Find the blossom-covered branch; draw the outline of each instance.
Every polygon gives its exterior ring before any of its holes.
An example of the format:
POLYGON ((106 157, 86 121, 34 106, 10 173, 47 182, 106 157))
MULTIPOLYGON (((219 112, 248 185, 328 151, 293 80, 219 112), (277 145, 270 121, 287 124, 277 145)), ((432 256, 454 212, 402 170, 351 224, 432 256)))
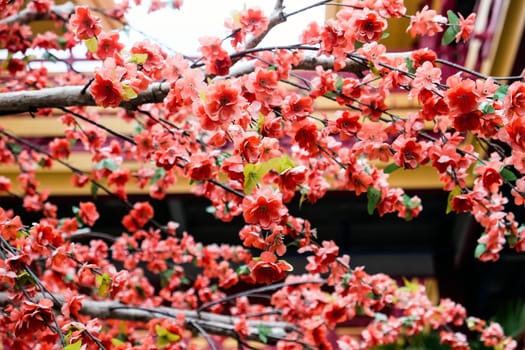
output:
MULTIPOLYGON (((239 322, 239 317, 223 315, 206 312, 200 312, 160 306, 154 307, 150 307, 136 306, 123 304, 117 301, 106 301, 82 299, 79 314, 104 319, 108 319, 141 322, 146 322, 157 319, 169 318, 177 319, 182 316, 188 328, 199 331, 194 325, 198 325, 202 329, 211 334, 235 337, 239 334, 235 329, 235 324, 239 322)), ((283 338, 290 333, 296 331, 296 327, 292 324, 286 322, 255 320, 247 320, 249 333, 244 336, 246 340, 253 340, 260 341, 261 333, 261 329, 266 330, 266 335, 271 344, 283 338)), ((4 307, 8 305, 13 304, 12 295, 4 292, 0 292, 0 307, 4 307)), ((54 307, 60 309, 66 301, 63 296, 55 296, 54 307)), ((33 298, 35 302, 47 297, 46 295, 38 294, 33 298)))
POLYGON ((21 24, 28 24, 31 22, 39 20, 46 20, 53 19, 53 16, 58 16, 62 18, 67 18, 70 14, 74 12, 75 7, 74 3, 68 1, 64 4, 51 6, 42 10, 34 7, 26 8, 15 14, 6 18, 0 20, 0 25, 12 25, 16 23, 21 24))
MULTIPOLYGON (((34 90, 29 90, 8 92, 0 93, 0 115, 6 115, 29 112, 35 112, 40 108, 53 108, 77 106, 96 106, 97 104, 85 86, 63 86, 34 90)), ((138 106, 149 103, 161 103, 170 91, 170 84, 165 82, 156 82, 151 84, 147 89, 141 92, 134 98, 120 103, 120 107, 131 110, 136 110, 138 106)), ((314 70, 319 66, 325 69, 333 69, 334 63, 334 59, 330 57, 317 56, 309 55, 304 57, 298 64, 294 65, 292 69, 301 70, 314 70)), ((239 76, 248 74, 254 70, 255 66, 256 60, 239 62, 231 68, 229 76, 239 76)), ((362 65, 352 60, 347 60, 346 66, 341 70, 347 72, 359 72, 364 69, 362 65)), ((408 56, 409 52, 401 54, 396 53, 392 55, 399 56, 408 56)))

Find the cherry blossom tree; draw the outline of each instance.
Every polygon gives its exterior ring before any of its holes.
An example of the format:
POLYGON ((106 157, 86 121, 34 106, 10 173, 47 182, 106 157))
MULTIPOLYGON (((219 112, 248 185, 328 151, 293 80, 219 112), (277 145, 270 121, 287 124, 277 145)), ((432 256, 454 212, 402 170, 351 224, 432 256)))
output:
MULTIPOLYGON (((525 250, 525 230, 507 205, 525 203, 525 84, 522 77, 489 77, 440 58, 430 49, 390 53, 382 43, 391 20, 410 19, 407 31, 412 36, 442 36, 444 44, 468 42, 476 17, 449 12, 446 17, 427 7, 409 14, 401 0, 343 0, 335 17, 323 23, 313 22, 303 29, 298 41, 282 47, 261 47, 260 42, 271 30, 292 16, 307 15, 310 8, 334 4, 327 0, 305 4, 302 10, 287 12, 284 0, 277 0, 271 14, 256 8, 242 8, 224 22, 230 34, 226 37, 201 37, 199 58, 169 51, 149 39, 125 47, 118 32, 103 31, 101 19, 125 22, 128 0, 107 11, 69 3, 57 6, 50 0, 0 0, 0 47, 7 53, 0 69, 0 116, 29 114, 35 118, 60 118, 64 135, 41 146, 0 126, 0 164, 17 164, 20 171, 15 183, 0 173, 0 192, 19 198, 26 210, 41 215, 37 222, 23 222, 21 213, 0 207, 1 340, 6 349, 191 349, 196 336, 204 340, 210 349, 219 349, 226 336, 236 339, 239 348, 253 348, 253 341, 276 345, 278 349, 363 349, 385 345, 430 332, 451 349, 468 349, 474 340, 490 349, 514 349, 517 345, 498 324, 468 316, 462 306, 446 298, 433 305, 422 286, 411 282, 401 283, 384 274, 371 274, 356 266, 306 220, 288 212, 292 198, 315 204, 330 189, 346 190, 367 198, 369 213, 396 213, 400 220, 411 220, 422 211, 422 200, 388 184, 391 171, 428 166, 435 170, 449 196, 448 211, 470 213, 483 229, 474 253, 481 261, 495 261, 506 246, 519 252, 525 250), (238 246, 201 244, 174 222, 159 222, 149 201, 130 202, 126 186, 135 182, 155 199, 163 199, 177 181, 189 181, 192 193, 208 198, 218 220, 228 221, 241 216, 246 225, 240 230, 238 246), (96 199, 79 202, 68 217, 59 217, 50 192, 39 185, 37 170, 61 165, 70 170, 72 186, 86 189, 86 194, 117 197, 129 210, 121 219, 122 235, 103 240, 96 236, 83 245, 77 240, 106 213, 98 211, 96 199), (88 59, 100 63, 91 74, 82 74, 70 66, 66 73, 50 74, 44 66, 33 66, 32 48, 47 52, 47 59, 57 59, 52 50, 69 50, 78 45, 86 46, 88 59), (392 113, 386 98, 397 91, 418 102, 417 110, 404 117, 392 113), (103 112, 108 110, 137 125, 133 134, 123 134, 104 125, 103 112), (359 336, 335 336, 334 328, 359 318, 366 323, 359 336), (85 172, 68 162, 73 149, 81 149, 91 156, 92 168, 85 172), (307 273, 297 276, 285 256, 291 249, 303 255, 307 273), (56 24, 56 31, 33 34, 28 24, 36 19, 50 19, 56 24), (317 101, 332 100, 340 107, 331 117, 316 110, 317 101), (455 74, 444 77, 442 67, 454 68, 455 74), (130 170, 129 161, 139 162, 138 170, 130 170)), ((152 0, 151 10, 159 10, 167 4, 152 0)), ((184 12, 181 0, 170 4, 184 12)))

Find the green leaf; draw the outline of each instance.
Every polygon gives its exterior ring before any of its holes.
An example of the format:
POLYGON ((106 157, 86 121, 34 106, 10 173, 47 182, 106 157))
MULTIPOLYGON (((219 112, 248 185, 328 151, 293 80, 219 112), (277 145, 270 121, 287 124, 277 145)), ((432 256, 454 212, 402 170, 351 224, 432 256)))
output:
POLYGON ((80 350, 82 345, 82 341, 80 340, 76 341, 76 342, 65 346, 62 350, 80 350))
POLYGON ((308 186, 301 186, 300 189, 300 195, 299 204, 299 208, 302 208, 302 206, 305 200, 307 200, 310 189, 308 186))
POLYGON ((459 32, 459 27, 455 26, 449 26, 445 32, 444 32, 441 43, 443 46, 447 46, 448 45, 454 41, 456 36, 459 32))
POLYGON ((483 103, 482 102, 478 108, 478 110, 482 111, 485 114, 491 114, 495 113, 496 110, 494 108, 490 103, 484 102, 483 103))
POLYGON ((116 171, 118 168, 118 164, 111 158, 106 158, 104 159, 103 159, 94 165, 93 168, 96 170, 106 169, 112 171, 116 171))
POLYGON ((246 164, 243 170, 244 174, 244 190, 245 194, 249 194, 253 192, 253 191, 257 185, 268 172, 273 169, 279 173, 296 166, 290 158, 286 156, 281 156, 283 157, 274 158, 262 163, 256 164, 246 164))
POLYGON ((479 259, 481 255, 487 251, 487 247, 486 244, 481 243, 477 245, 474 252, 474 255, 476 259, 479 259))
POLYGON ((517 180, 517 177, 512 170, 508 169, 507 167, 503 167, 500 172, 500 175, 506 180, 512 182, 517 180))
POLYGON ((91 187, 90 191, 91 195, 92 196, 95 201, 97 197, 97 192, 100 186, 95 182, 91 182, 91 187))
POLYGON ((459 17, 453 12, 454 11, 449 10, 447 12, 448 21, 450 25, 454 26, 458 26, 460 21, 459 17))
POLYGON ((125 342, 120 339, 116 338, 112 338, 111 341, 113 346, 117 347, 123 345, 125 345, 125 342))
POLYGON ((323 95, 323 96, 329 99, 334 99, 338 96, 337 95, 335 92, 329 91, 327 92, 323 95))
POLYGON ((160 283, 162 288, 166 287, 168 285, 169 281, 173 275, 174 274, 174 270, 172 269, 167 269, 167 270, 161 273, 160 276, 160 283))
POLYGON ((16 278, 18 283, 23 286, 27 284, 35 284, 35 281, 33 277, 26 271, 25 271, 21 273, 16 278))
POLYGON ((369 216, 370 214, 371 216, 374 212, 381 199, 381 191, 372 186, 369 186, 367 190, 367 195, 368 203, 367 207, 369 216))
POLYGON ((412 220, 413 219, 412 215, 411 210, 417 208, 420 204, 420 202, 412 198, 405 194, 403 196, 403 203, 408 210, 406 210, 405 220, 408 221, 412 220))
POLYGON ((7 142, 6 145, 15 156, 21 153, 22 151, 22 147, 16 143, 11 142, 7 142))
POLYGON ((216 164, 218 167, 222 167, 224 160, 232 156, 230 153, 226 152, 222 153, 221 153, 215 158, 216 164))
POLYGON ((155 331, 157 335, 157 347, 162 348, 172 343, 179 341, 181 338, 181 336, 168 331, 168 330, 157 324, 156 326, 155 324, 155 331))
POLYGON ((249 265, 243 264, 245 265, 240 265, 236 270, 236 274, 239 275, 248 275, 250 274, 250 270, 248 266, 249 265))
POLYGON ((94 37, 84 40, 84 44, 85 44, 89 52, 94 53, 97 51, 98 47, 98 42, 96 38, 97 37, 94 37))
POLYGON ((244 173, 244 190, 245 194, 251 194, 255 188, 262 178, 261 172, 261 168, 260 164, 256 165, 252 164, 246 164, 243 171, 244 173))
POLYGON ((111 280, 110 276, 106 273, 104 273, 104 274, 96 276, 96 283, 98 287, 98 295, 101 297, 105 297, 108 293, 111 286, 111 280))
POLYGON ((157 167, 155 170, 154 174, 151 178, 149 182, 150 184, 154 184, 158 181, 162 179, 166 175, 166 171, 165 169, 161 167, 157 167))
POLYGON ((268 335, 272 334, 271 333, 271 328, 267 326, 261 324, 256 327, 258 331, 258 336, 261 341, 262 342, 266 344, 268 341, 268 335))
POLYGON ((414 63, 413 59, 407 57, 405 60, 408 72, 413 74, 417 71, 416 70, 414 67, 414 63))
POLYGON ((130 86, 126 85, 122 85, 122 89, 123 88, 125 92, 122 96, 123 99, 128 100, 136 98, 138 96, 136 92, 130 86))
POLYGON ((515 247, 518 242, 518 238, 513 234, 509 232, 506 232, 505 235, 507 242, 511 248, 515 247))
POLYGON ((336 80, 335 85, 336 90, 340 93, 342 91, 343 85, 343 78, 341 76, 337 76, 336 80))
POLYGON ((451 192, 450 190, 447 201, 446 214, 449 214, 453 209, 451 204, 454 197, 460 194, 461 194, 461 188, 456 186, 451 192))
POLYGON ((389 174, 400 168, 396 163, 392 163, 388 165, 383 169, 383 171, 384 173, 389 174))
POLYGON ((502 85, 496 90, 493 97, 495 101, 496 100, 500 101, 503 100, 507 96, 508 90, 508 86, 506 85, 502 85))
POLYGON ((68 42, 65 38, 61 37, 58 37, 57 40, 57 42, 61 49, 64 50, 67 48, 67 44, 68 42))
POLYGON ((144 64, 148 58, 148 54, 146 53, 139 53, 137 54, 132 54, 130 60, 130 62, 140 65, 144 64))
POLYGON ((381 37, 382 41, 383 39, 387 39, 390 35, 390 33, 386 32, 384 32, 381 37))

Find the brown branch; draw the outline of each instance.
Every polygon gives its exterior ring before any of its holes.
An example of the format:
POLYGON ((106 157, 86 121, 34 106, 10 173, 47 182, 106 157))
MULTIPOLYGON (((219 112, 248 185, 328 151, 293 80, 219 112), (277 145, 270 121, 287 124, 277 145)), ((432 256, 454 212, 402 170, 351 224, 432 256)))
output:
MULTIPOLYGON (((235 322, 240 318, 233 316, 229 316, 203 312, 197 313, 196 311, 171 308, 162 306, 153 308, 141 307, 127 305, 114 301, 98 301, 86 299, 82 301, 81 314, 102 319, 110 319, 130 321, 147 322, 154 319, 171 318, 176 319, 178 315, 184 315, 187 328, 199 332, 203 330, 209 334, 237 337, 238 333, 234 330, 235 322)), ((260 341, 259 334, 259 328, 267 327, 272 330, 267 336, 269 341, 274 343, 278 340, 283 338, 290 332, 294 331, 294 326, 286 322, 270 321, 248 320, 249 334, 243 338, 247 340, 251 340, 260 341)), ((0 294, 0 306, 4 306, 12 304, 12 295, 4 292, 0 294)), ((65 300, 64 296, 54 296, 57 301, 55 306, 59 308, 64 304, 65 300)), ((41 299, 45 295, 39 294, 33 299, 37 300, 41 299)))
MULTIPOLYGON (((84 85, 80 86, 68 86, 48 88, 39 90, 22 91, 8 92, 0 94, 0 116, 5 115, 29 112, 35 112, 39 108, 54 108, 78 106, 96 106, 94 99, 87 91, 83 93, 84 85)), ((140 105, 147 103, 155 103, 162 102, 169 91, 170 87, 169 83, 152 83, 148 89, 140 93, 135 99, 128 101, 123 101, 119 106, 128 109, 135 109, 140 105)))
POLYGON ((268 25, 264 32, 253 38, 246 43, 245 48, 248 49, 255 48, 266 36, 274 27, 286 21, 286 17, 283 12, 284 8, 283 4, 284 0, 277 0, 275 4, 273 12, 270 16, 268 25))
POLYGON ((36 11, 28 9, 25 9, 9 17, 0 20, 0 25, 12 25, 16 23, 23 24, 27 24, 37 20, 41 20, 52 19, 53 15, 56 15, 67 18, 74 10, 75 6, 73 2, 68 2, 61 5, 56 5, 51 7, 49 12, 44 13, 40 13, 36 11))
MULTIPOLYGON (((35 90, 6 92, 0 94, 0 116, 20 113, 35 112, 40 108, 54 108, 78 106, 96 106, 96 103, 88 91, 83 91, 84 86, 64 86, 35 90)), ((119 106, 131 110, 135 110, 141 105, 148 103, 159 103, 163 101, 170 89, 170 84, 167 82, 158 82, 150 85, 148 89, 139 93, 136 98, 128 101, 123 101, 119 106)), ((325 69, 332 69, 334 64, 334 59, 330 57, 313 56, 306 56, 292 69, 296 70, 314 70, 317 66, 321 66, 325 69)), ((230 71, 230 77, 235 76, 239 76, 250 73, 254 70, 255 61, 248 61, 244 62, 240 62, 232 67, 230 71)), ((342 71, 349 72, 359 72, 363 70, 363 65, 348 59, 346 66, 342 71)))

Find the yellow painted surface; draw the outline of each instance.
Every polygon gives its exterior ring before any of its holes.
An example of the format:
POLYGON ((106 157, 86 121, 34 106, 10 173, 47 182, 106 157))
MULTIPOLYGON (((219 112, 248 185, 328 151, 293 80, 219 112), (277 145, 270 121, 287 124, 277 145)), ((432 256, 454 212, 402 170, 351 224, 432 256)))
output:
MULTIPOLYGON (((58 116, 42 117, 33 118, 25 114, 20 115, 5 117, 1 117, 0 124, 4 129, 19 137, 63 137, 65 126, 58 120, 58 116)), ((110 116, 105 116, 99 120, 99 123, 113 130, 123 134, 131 134, 134 126, 133 123, 126 123, 120 118, 114 115, 110 116)), ((80 123, 85 124, 85 122, 79 121, 80 123)))

